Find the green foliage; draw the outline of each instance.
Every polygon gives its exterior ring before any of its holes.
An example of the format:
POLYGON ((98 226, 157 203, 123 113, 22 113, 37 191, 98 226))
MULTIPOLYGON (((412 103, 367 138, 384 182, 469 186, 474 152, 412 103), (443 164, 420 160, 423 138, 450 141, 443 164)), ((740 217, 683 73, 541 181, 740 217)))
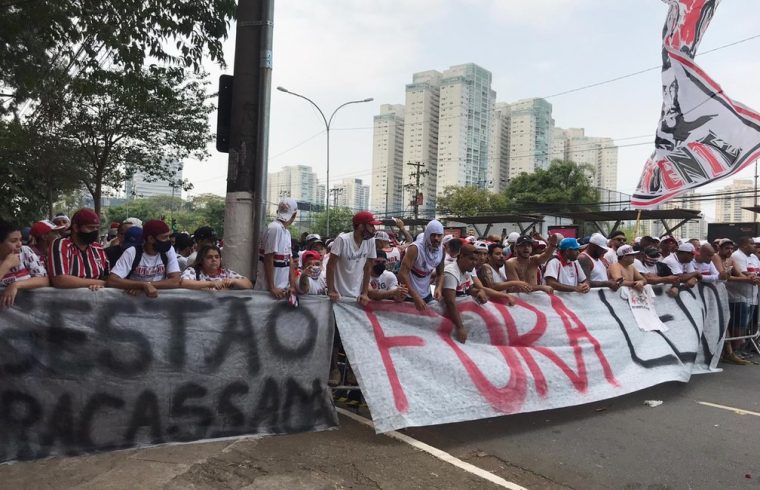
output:
POLYGON ((200 226, 211 226, 216 232, 218 236, 223 236, 224 228, 224 198, 213 194, 203 194, 188 200, 184 200, 178 197, 162 196, 131 200, 124 205, 111 207, 106 210, 107 222, 120 222, 129 217, 136 217, 144 221, 152 219, 162 219, 171 224, 171 219, 175 220, 177 231, 192 233, 200 226))
POLYGON ((465 216, 475 216, 500 211, 504 209, 505 205, 505 199, 503 195, 497 194, 476 186, 447 186, 444 190, 443 194, 437 198, 437 211, 439 215, 456 217, 465 216))
POLYGON ((511 181, 505 192, 506 204, 512 210, 530 210, 547 203, 562 204, 584 204, 595 205, 598 201, 598 192, 590 183, 587 176, 590 170, 569 161, 554 160, 547 170, 538 169, 532 174, 523 173, 511 181))
MULTIPOLYGON (((307 231, 318 234, 325 240, 327 236, 334 237, 343 232, 348 232, 353 230, 352 219, 354 213, 351 209, 344 207, 330 207, 330 235, 327 234, 326 219, 326 212, 316 212, 311 214, 313 219, 311 230, 303 229, 302 231, 299 227, 299 232, 307 231)), ((295 222, 298 223, 298 217, 295 222)), ((295 233, 291 236, 297 236, 295 233)))

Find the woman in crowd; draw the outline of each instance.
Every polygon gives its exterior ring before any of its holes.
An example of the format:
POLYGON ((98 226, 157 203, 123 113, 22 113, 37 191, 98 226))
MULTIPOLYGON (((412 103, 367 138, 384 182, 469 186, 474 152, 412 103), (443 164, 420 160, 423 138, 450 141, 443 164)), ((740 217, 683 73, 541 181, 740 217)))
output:
POLYGON ((22 245, 22 236, 20 227, 0 219, 0 307, 5 307, 13 305, 19 289, 30 289, 49 286, 49 281, 44 265, 34 252, 27 246, 22 245))
POLYGON ((195 265, 188 268, 182 273, 180 287, 188 289, 252 289, 253 285, 249 279, 231 270, 222 267, 221 249, 215 245, 204 245, 198 252, 195 265))

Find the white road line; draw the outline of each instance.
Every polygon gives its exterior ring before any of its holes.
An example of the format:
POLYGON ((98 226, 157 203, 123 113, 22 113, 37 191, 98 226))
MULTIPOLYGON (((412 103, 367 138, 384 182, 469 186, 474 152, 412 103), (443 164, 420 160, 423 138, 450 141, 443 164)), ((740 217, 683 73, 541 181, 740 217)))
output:
MULTIPOLYGON (((392 431, 382 434, 408 444, 417 449, 427 453, 441 460, 497 485, 512 490, 528 490, 523 487, 514 483, 508 481, 498 476, 483 469, 461 460, 455 457, 450 454, 396 431, 392 431)), ((352 412, 336 406, 337 412, 358 422, 368 426, 374 429, 374 425, 372 421, 366 418, 352 412)))
POLYGON ((751 415, 760 417, 760 413, 756 412, 728 406, 711 403, 709 402, 697 401, 697 403, 706 406, 732 411, 739 415, 751 415))

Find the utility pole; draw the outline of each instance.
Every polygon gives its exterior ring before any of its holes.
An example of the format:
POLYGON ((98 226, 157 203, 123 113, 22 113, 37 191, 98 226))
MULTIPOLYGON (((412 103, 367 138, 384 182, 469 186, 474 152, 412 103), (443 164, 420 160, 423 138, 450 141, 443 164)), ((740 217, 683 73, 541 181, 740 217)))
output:
POLYGON ((234 74, 227 182, 227 193, 225 201, 225 261, 233 269, 255 279, 258 259, 258 244, 266 209, 266 189, 272 57, 273 14, 274 0, 239 0, 237 11, 237 21, 234 74))
POLYGON ((342 194, 344 190, 344 188, 334 188, 329 190, 330 194, 333 194, 333 208, 337 207, 337 203, 338 195, 342 194))
POLYGON ((420 162, 407 162, 407 165, 414 167, 414 171, 410 172, 410 177, 416 180, 414 184, 410 183, 404 186, 405 189, 413 191, 413 197, 410 203, 413 207, 414 211, 414 218, 418 220, 419 214, 420 178, 429 174, 429 170, 421 170, 422 167, 425 167, 425 164, 420 162))

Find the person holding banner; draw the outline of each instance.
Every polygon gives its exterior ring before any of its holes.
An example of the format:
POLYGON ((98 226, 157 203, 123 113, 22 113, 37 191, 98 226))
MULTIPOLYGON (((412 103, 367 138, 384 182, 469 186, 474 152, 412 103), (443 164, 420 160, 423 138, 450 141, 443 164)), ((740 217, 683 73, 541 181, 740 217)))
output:
POLYGON ((75 213, 71 220, 71 238, 59 238, 53 241, 48 252, 47 263, 47 269, 52 286, 59 288, 88 288, 92 291, 105 287, 110 268, 107 257, 103 248, 98 241, 99 235, 100 219, 93 209, 83 208, 75 213))
POLYGON ((22 235, 19 227, 14 224, 0 219, 0 307, 13 306, 18 289, 31 289, 49 286, 49 282, 44 265, 30 247, 22 245, 22 235))
POLYGON ((495 242, 488 245, 488 256, 487 261, 478 271, 477 275, 484 286, 499 291, 505 291, 519 293, 528 293, 533 291, 533 287, 526 282, 518 280, 514 281, 507 280, 504 264, 505 265, 503 245, 501 242, 495 242))
POLYGON ((590 289, 589 282, 577 260, 579 253, 580 246, 575 238, 564 238, 559 245, 559 253, 547 262, 544 277, 545 284, 557 291, 570 292, 588 293, 590 289))
MULTIPOLYGON (((578 261, 582 268, 584 273, 590 280, 590 287, 606 287, 616 291, 620 286, 619 280, 610 280, 610 276, 608 273, 608 268, 617 261, 611 262, 606 259, 606 255, 611 250, 607 246, 607 239, 600 233, 594 233, 591 237, 585 250, 579 254, 578 261)), ((621 243, 619 234, 612 242, 621 243)), ((619 250, 623 246, 617 246, 614 251, 619 250)), ((615 252, 615 254, 619 259, 620 255, 615 252)), ((626 239, 623 234, 622 239, 626 239)))
POLYGON ((667 293, 673 297, 679 296, 679 283, 690 288, 696 286, 698 282, 702 280, 702 275, 696 271, 694 260, 695 250, 692 244, 686 242, 678 246, 676 252, 671 254, 663 259, 662 263, 668 267, 673 275, 679 279, 673 284, 667 293))
POLYGON ((476 264, 475 247, 469 243, 462 247, 456 262, 445 267, 442 289, 442 296, 447 315, 454 325, 456 338, 464 344, 467 338, 467 331, 464 327, 461 316, 456 305, 456 298, 468 295, 473 297, 478 303, 482 304, 488 302, 488 297, 479 279, 472 274, 476 264))
POLYGON ((222 263, 221 249, 216 245, 204 245, 198 252, 196 261, 194 265, 189 267, 182 273, 180 285, 182 288, 198 290, 201 289, 211 290, 232 289, 253 289, 253 284, 249 279, 229 269, 223 268, 222 263))
POLYGON ((328 295, 331 301, 335 302, 342 296, 356 298, 360 304, 365 305, 369 302, 368 292, 372 261, 377 256, 374 240, 375 226, 381 223, 368 211, 360 211, 352 217, 353 232, 342 233, 332 242, 329 259, 327 265, 327 277, 328 295))
POLYGON ((269 291, 274 298, 280 299, 296 293, 296 264, 292 257, 292 244, 291 235, 288 229, 295 219, 298 211, 296 199, 291 198, 281 200, 278 206, 276 219, 271 222, 261 236, 261 242, 259 250, 259 258, 255 289, 261 291, 269 291))
POLYGON ((520 236, 515 243, 515 256, 506 261, 505 269, 508 281, 520 281, 526 283, 531 286, 531 292, 539 291, 543 291, 548 294, 552 294, 554 290, 549 286, 542 284, 541 273, 540 269, 554 254, 558 242, 556 234, 551 234, 548 239, 548 243, 545 248, 538 255, 533 255, 533 249, 537 242, 532 238, 528 236, 520 236))
POLYGON ((617 249, 618 262, 610 265, 609 270, 609 276, 611 280, 620 286, 630 287, 640 292, 644 290, 647 282, 640 272, 635 268, 634 263, 635 258, 638 253, 631 245, 623 245, 617 249))
POLYGON ((387 265, 387 256, 385 251, 378 249, 376 258, 374 259, 372 269, 368 294, 371 300, 393 300, 399 302, 403 301, 408 295, 408 290, 404 285, 400 285, 395 275, 390 271, 386 269, 387 265))
POLYGON ((419 312, 427 309, 427 304, 434 299, 431 289, 432 273, 436 271, 437 282, 436 287, 436 297, 439 298, 444 274, 444 253, 442 243, 444 229, 442 224, 436 220, 431 220, 426 226, 424 233, 412 244, 406 250, 399 274, 399 282, 408 289, 408 301, 412 301, 419 312))

